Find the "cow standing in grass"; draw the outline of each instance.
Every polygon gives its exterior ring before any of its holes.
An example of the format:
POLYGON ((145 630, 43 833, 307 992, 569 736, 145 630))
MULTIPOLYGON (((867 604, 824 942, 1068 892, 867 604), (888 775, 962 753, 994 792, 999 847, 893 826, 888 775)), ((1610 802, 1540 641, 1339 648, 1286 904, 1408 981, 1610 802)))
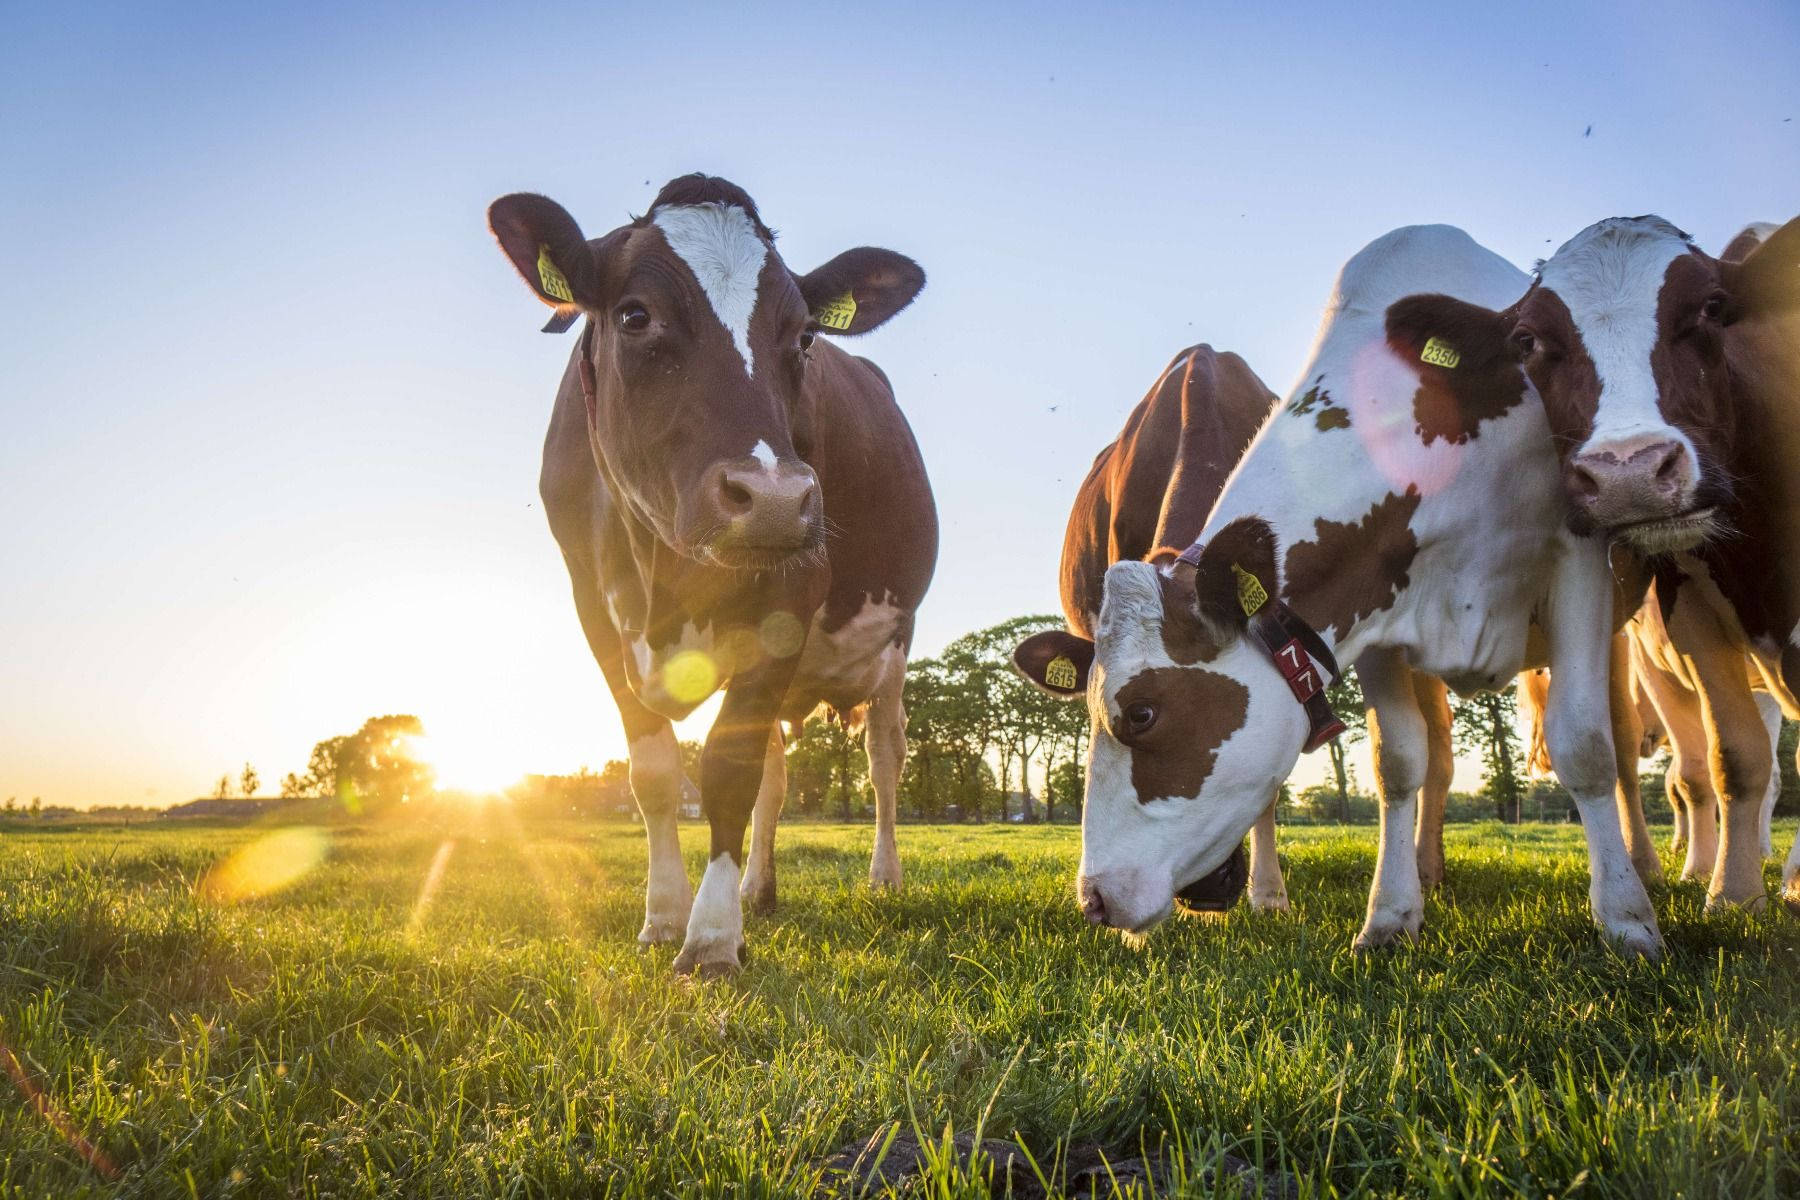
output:
POLYGON ((1425 672, 1466 691, 1504 687, 1535 658, 1555 666, 1546 735, 1553 760, 1579 806, 1588 840, 1595 919, 1626 950, 1654 955, 1661 947, 1654 911, 1625 847, 1613 794, 1616 775, 1608 718, 1609 646, 1620 589, 1607 563, 1607 540, 1571 530, 1545 410, 1511 343, 1487 344, 1481 323, 1456 316, 1507 307, 1526 293, 1533 280, 1456 230, 1440 226, 1399 229, 1359 252, 1342 270, 1312 358, 1287 405, 1268 420, 1229 479, 1195 543, 1170 566, 1120 560, 1105 572, 1094 639, 1056 633, 1021 648, 1019 663, 1036 681, 1086 698, 1094 719, 1078 895, 1091 921, 1141 931, 1167 916, 1178 892, 1220 868, 1235 851, 1303 750, 1331 732, 1315 696, 1335 654, 1354 660, 1371 712, 1382 820, 1376 872, 1359 947, 1414 937, 1423 916, 1413 820, 1430 758, 1431 731, 1414 676, 1425 672))
MULTIPOLYGON (((1426 318, 1454 328, 1463 344, 1482 356, 1512 351, 1542 395, 1563 460, 1563 476, 1576 528, 1596 530, 1654 563, 1658 615, 1701 700, 1712 784, 1722 807, 1721 839, 1709 887, 1708 906, 1763 906, 1763 810, 1773 761, 1767 729, 1754 696, 1753 678, 1791 715, 1800 717, 1800 364, 1800 221, 1748 228, 1715 260, 1666 220, 1649 216, 1606 220, 1584 230, 1542 265, 1530 291, 1516 303, 1496 310, 1441 300, 1426 318)), ((1800 842, 1795 843, 1784 872, 1785 900, 1800 909, 1800 842)))
POLYGON ((872 363, 839 350, 820 334, 863 334, 910 304, 925 282, 917 264, 887 249, 853 248, 804 276, 789 271, 749 195, 724 180, 692 174, 665 185, 645 216, 590 242, 563 208, 540 195, 512 194, 493 203, 488 220, 502 248, 539 298, 556 308, 551 329, 587 320, 559 390, 545 445, 540 488, 549 521, 565 557, 582 626, 620 711, 628 740, 632 789, 645 819, 650 854, 643 944, 685 938, 674 968, 713 976, 740 968, 743 902, 765 911, 775 904, 774 830, 786 791, 781 722, 797 722, 822 703, 849 717, 866 717, 868 754, 878 812, 870 883, 895 888, 902 879, 895 841, 897 787, 905 750, 902 689, 916 610, 932 576, 938 539, 934 503, 918 449, 884 374, 872 363), (699 891, 691 892, 675 829, 682 777, 671 721, 685 717, 722 687, 725 696, 702 753, 700 791, 712 838, 699 891))

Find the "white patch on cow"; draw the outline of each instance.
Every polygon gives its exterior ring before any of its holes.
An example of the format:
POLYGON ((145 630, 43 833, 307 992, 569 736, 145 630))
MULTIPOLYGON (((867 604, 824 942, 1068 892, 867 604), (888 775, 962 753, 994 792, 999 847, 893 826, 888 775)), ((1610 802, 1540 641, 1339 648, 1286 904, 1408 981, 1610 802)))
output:
POLYGON ((651 217, 674 251, 690 269, 744 361, 747 375, 754 376, 753 354, 749 340, 750 321, 757 301, 760 274, 770 251, 747 214, 735 205, 709 204, 660 208, 651 217))
POLYGON ((1693 461, 1695 448, 1689 438, 1669 424, 1657 407, 1659 392, 1651 367, 1651 351, 1658 337, 1657 304, 1669 264, 1693 248, 1679 230, 1659 217, 1613 218, 1593 224, 1563 245, 1540 269, 1541 284, 1564 302, 1597 373, 1601 388, 1588 447, 1653 438, 1680 441, 1693 461))
POLYGON ((780 461, 775 456, 775 451, 769 449, 769 442, 758 442, 750 448, 750 454, 765 471, 773 471, 780 461))
POLYGON ((637 698, 647 707, 670 720, 680 720, 689 714, 725 683, 724 669, 716 654, 710 625, 702 627, 689 622, 684 624, 676 640, 652 647, 643 635, 635 635, 631 642, 631 650, 638 666, 641 683, 637 698))
POLYGON ((676 963, 677 970, 703 969, 710 967, 734 969, 739 965, 738 952, 744 940, 740 894, 740 874, 738 866, 729 854, 722 853, 710 861, 695 897, 684 943, 676 963))
POLYGON ((672 729, 665 725, 659 732, 629 742, 631 788, 645 822, 649 856, 646 890, 646 919, 638 940, 645 945, 679 939, 689 920, 692 894, 681 856, 677 830, 677 812, 682 790, 682 772, 678 747, 672 729))
POLYGON ((832 632, 825 631, 823 610, 813 619, 791 691, 819 695, 834 703, 855 704, 874 696, 894 672, 905 672, 905 654, 893 643, 906 612, 894 603, 891 594, 884 593, 882 598, 866 597, 863 606, 843 626, 832 632))

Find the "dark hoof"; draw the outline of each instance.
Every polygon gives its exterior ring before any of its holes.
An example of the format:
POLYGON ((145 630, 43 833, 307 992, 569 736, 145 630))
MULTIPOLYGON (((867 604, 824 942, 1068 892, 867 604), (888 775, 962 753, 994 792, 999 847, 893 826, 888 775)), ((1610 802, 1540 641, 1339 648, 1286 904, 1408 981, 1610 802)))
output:
POLYGON ((748 900, 746 907, 750 913, 760 916, 767 916, 773 914, 778 909, 777 896, 774 886, 760 890, 748 900))

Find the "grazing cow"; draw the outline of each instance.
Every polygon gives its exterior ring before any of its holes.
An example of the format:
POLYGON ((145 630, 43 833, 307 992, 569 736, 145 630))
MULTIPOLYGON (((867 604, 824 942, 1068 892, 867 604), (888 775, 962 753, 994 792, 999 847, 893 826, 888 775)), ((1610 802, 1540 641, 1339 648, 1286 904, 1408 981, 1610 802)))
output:
MULTIPOLYGON (((1762 906, 1760 816, 1773 758, 1744 667, 1744 654, 1787 714, 1800 717, 1800 490, 1800 421, 1793 399, 1800 386, 1800 222, 1746 229, 1719 260, 1708 256, 1670 223, 1650 216, 1599 222, 1559 249, 1520 302, 1500 310, 1442 302, 1439 317, 1484 354, 1511 346, 1540 392, 1564 459, 1573 528, 1599 530, 1640 554, 1657 557, 1657 592, 1673 647, 1690 662, 1705 714, 1714 789, 1722 804, 1722 837, 1707 904, 1762 906)), ((1786 867, 1784 896, 1800 908, 1799 842, 1786 867)))
MULTIPOLYGON (((1069 631, 1091 642, 1099 619, 1107 569, 1115 562, 1131 559, 1167 564, 1196 540, 1231 471, 1278 400, 1239 356, 1200 344, 1178 354, 1128 418, 1118 438, 1100 451, 1076 496, 1066 530, 1061 563, 1061 599, 1069 631)), ((1267 806, 1251 828, 1247 869, 1241 847, 1218 870, 1178 891, 1177 900, 1190 909, 1219 910, 1230 906, 1248 879, 1250 905, 1259 910, 1289 908, 1285 885, 1275 850, 1275 793, 1270 793, 1267 806)), ((1418 676, 1419 701, 1433 721, 1432 767, 1426 790, 1441 815, 1452 767, 1447 699, 1441 680, 1418 676)), ((1054 651, 1064 639, 1056 634, 1026 640, 1014 658, 1030 678, 1043 673, 1029 666, 1039 646, 1054 651)), ((1321 430, 1344 417, 1343 410, 1328 404, 1316 409, 1321 430)), ((1434 885, 1442 874, 1440 837, 1434 878, 1434 885)), ((1432 865, 1421 862, 1422 875, 1432 875, 1432 865)))
POLYGON ((631 782, 650 841, 643 944, 685 938, 674 969, 711 975, 737 970, 743 941, 741 899, 762 910, 775 903, 774 830, 786 788, 780 721, 796 722, 821 703, 865 718, 878 819, 870 882, 897 887, 901 877, 895 842, 896 791, 905 747, 901 694, 915 613, 935 567, 936 510, 918 449, 881 370, 817 336, 873 330, 911 302, 925 280, 914 262, 887 249, 853 248, 804 276, 789 271, 749 195, 728 181, 692 174, 665 185, 645 216, 590 242, 563 208, 539 195, 511 194, 490 207, 490 225, 502 248, 539 298, 557 308, 551 329, 588 318, 559 390, 545 446, 540 492, 570 574, 578 616, 621 714, 629 744, 631 782), (672 725, 722 687, 725 695, 702 754, 700 791, 712 838, 699 893, 691 893, 675 830, 681 773, 672 725), (743 838, 754 811, 755 823, 747 865, 743 838))
POLYGON ((1616 774, 1607 715, 1609 635, 1618 598, 1603 540, 1570 530, 1544 407, 1509 344, 1486 345, 1480 327, 1444 312, 1488 313, 1525 295, 1531 278, 1449 226, 1395 230, 1359 252, 1342 270, 1311 359, 1286 406, 1265 424, 1227 482, 1198 539, 1169 566, 1124 559, 1106 569, 1093 640, 1063 632, 1020 646, 1019 665, 1041 686, 1086 697, 1093 719, 1078 893, 1093 922, 1140 931, 1167 917, 1176 893, 1225 864, 1302 752, 1332 735, 1334 722, 1319 693, 1336 654, 1354 660, 1371 711, 1382 819, 1375 878, 1359 948, 1415 936, 1423 914, 1413 819, 1432 740, 1414 681, 1423 672, 1466 692, 1503 686, 1536 657, 1556 667, 1546 723, 1551 754, 1580 807, 1589 845, 1594 915, 1607 934, 1632 953, 1657 954, 1661 940, 1647 894, 1626 853, 1612 792, 1616 774))

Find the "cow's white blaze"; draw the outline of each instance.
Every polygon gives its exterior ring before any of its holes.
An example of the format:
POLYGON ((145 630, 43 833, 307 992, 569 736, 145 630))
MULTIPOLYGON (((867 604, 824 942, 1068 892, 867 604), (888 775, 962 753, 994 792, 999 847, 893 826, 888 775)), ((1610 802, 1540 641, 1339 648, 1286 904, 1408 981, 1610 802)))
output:
POLYGON ((1563 300, 1597 373, 1600 389, 1589 447, 1654 440, 1678 441, 1695 462, 1692 441, 1664 417, 1658 407, 1659 391, 1651 369, 1651 351, 1658 338, 1657 301, 1669 266, 1677 257, 1691 252, 1692 246, 1678 229, 1658 217, 1614 218, 1596 223, 1569 240, 1540 268, 1542 285, 1563 300))
POLYGON ((749 338, 750 321, 756 305, 760 275, 770 251, 747 214, 735 205, 708 204, 666 207, 657 210, 651 219, 695 277, 744 362, 747 375, 754 376, 754 360, 749 338))
POLYGON ((774 470, 778 465, 778 459, 774 451, 769 446, 766 441, 759 440, 750 452, 750 456, 761 466, 766 470, 774 470))

